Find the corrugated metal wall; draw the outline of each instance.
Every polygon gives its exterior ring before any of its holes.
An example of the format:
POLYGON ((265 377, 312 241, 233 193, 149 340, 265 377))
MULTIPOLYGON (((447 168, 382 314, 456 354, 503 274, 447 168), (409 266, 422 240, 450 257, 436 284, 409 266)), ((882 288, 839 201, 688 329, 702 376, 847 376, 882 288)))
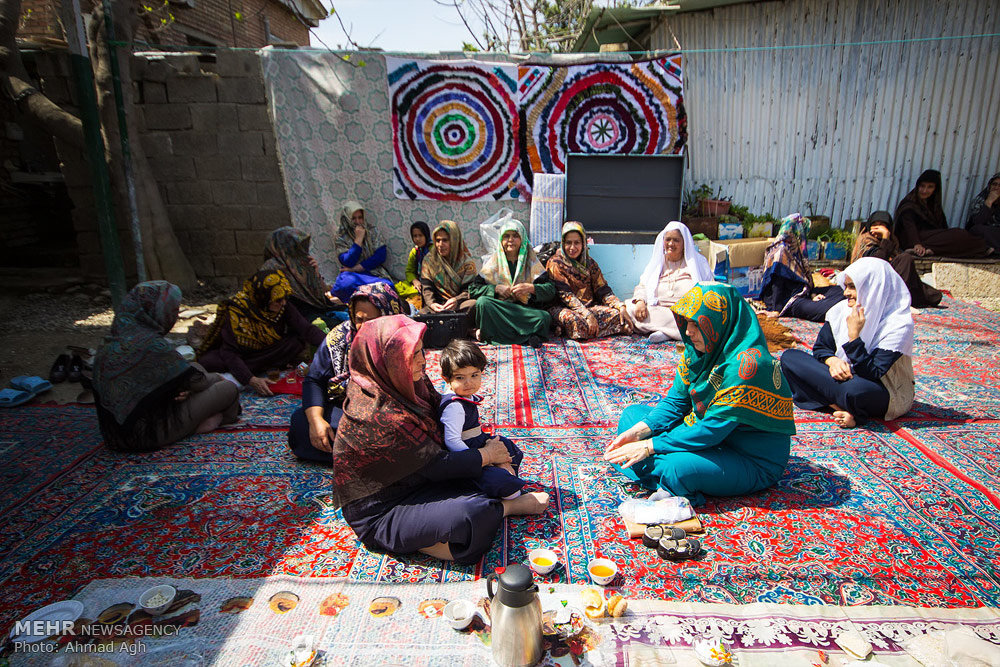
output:
MULTIPOLYGON (((970 201, 1000 167, 1000 37, 853 46, 685 53, 685 101, 689 122, 687 186, 707 183, 756 213, 772 212, 779 216, 796 211, 827 214, 836 226, 880 208, 892 211, 925 167, 942 171, 945 212, 952 226, 964 225, 970 201)), ((653 32, 651 48, 693 50, 868 42, 977 34, 1000 33, 1000 1, 987 0, 788 0, 781 2, 759 2, 664 17, 653 32)))

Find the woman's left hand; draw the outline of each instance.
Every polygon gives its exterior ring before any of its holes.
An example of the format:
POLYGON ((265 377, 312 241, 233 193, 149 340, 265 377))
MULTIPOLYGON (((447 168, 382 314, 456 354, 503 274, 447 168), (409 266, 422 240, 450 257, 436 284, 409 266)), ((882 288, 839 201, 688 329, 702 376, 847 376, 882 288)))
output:
POLYGON ((454 310, 457 306, 460 301, 456 298, 453 297, 444 302, 442 310, 449 311, 454 310))
POLYGON ((188 399, 190 395, 191 391, 181 391, 175 396, 174 400, 180 402, 188 399))
POLYGON ((624 468, 628 468, 650 456, 652 449, 652 441, 647 439, 624 444, 613 449, 606 451, 603 458, 607 461, 618 465, 624 468))
POLYGON ((811 300, 815 302, 823 300, 826 298, 824 294, 817 294, 812 296, 811 300))
POLYGON ((633 325, 632 321, 627 312, 626 304, 620 304, 618 308, 619 312, 619 316, 620 322, 626 329, 629 332, 633 331, 633 325))
POLYGON ((863 306, 857 305, 849 312, 846 320, 849 341, 858 338, 866 322, 866 318, 863 306))
POLYGON ((309 256, 307 262, 312 268, 317 269, 318 269, 318 262, 314 257, 310 256, 309 256))
POLYGON ((523 303, 527 303, 535 292, 535 287, 533 283, 520 283, 513 286, 511 289, 513 296, 523 303))

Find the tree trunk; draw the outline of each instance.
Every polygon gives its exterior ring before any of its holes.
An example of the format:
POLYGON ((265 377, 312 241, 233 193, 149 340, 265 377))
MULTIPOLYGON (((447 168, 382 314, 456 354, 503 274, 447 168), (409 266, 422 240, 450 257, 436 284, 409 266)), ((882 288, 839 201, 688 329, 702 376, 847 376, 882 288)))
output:
MULTIPOLYGON (((134 120, 133 90, 131 72, 131 60, 127 53, 117 50, 126 122, 132 165, 139 226, 142 237, 143 254, 148 278, 166 280, 186 290, 196 286, 196 276, 175 235, 153 173, 145 155, 134 120)), ((132 215, 129 201, 113 86, 110 54, 106 39, 106 26, 101 5, 98 1, 91 23, 89 39, 99 106, 116 205, 116 215, 119 225, 128 225, 132 215)), ((111 4, 116 40, 131 43, 138 21, 135 3, 118 1, 111 4)))

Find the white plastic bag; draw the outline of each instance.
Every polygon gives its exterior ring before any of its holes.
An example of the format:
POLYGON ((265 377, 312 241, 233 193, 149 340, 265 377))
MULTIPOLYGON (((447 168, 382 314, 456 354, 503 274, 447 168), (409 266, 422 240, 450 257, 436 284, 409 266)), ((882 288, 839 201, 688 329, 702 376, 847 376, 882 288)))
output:
POLYGON ((619 506, 619 512, 624 519, 630 522, 646 525, 661 524, 672 524, 692 518, 694 513, 687 498, 666 495, 668 496, 658 498, 654 497, 647 499, 628 499, 619 506))
POLYGON ((482 258, 482 265, 484 265, 495 252, 499 245, 499 229, 513 217, 513 212, 511 208, 504 207, 491 217, 480 223, 479 227, 482 246, 485 253, 482 258))

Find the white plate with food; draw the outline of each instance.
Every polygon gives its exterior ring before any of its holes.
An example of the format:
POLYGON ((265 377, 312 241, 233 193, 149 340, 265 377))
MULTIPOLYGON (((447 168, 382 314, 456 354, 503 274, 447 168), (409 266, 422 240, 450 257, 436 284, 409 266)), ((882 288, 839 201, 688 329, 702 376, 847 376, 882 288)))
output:
MULTIPOLYGON (((83 612, 84 606, 81 602, 74 600, 66 600, 51 604, 36 610, 21 620, 21 624, 38 622, 51 623, 74 622, 79 619, 83 612)), ((16 623, 11 632, 11 641, 30 643, 41 641, 54 634, 62 634, 58 630, 45 634, 34 634, 31 628, 15 637, 14 632, 19 628, 16 623)))

